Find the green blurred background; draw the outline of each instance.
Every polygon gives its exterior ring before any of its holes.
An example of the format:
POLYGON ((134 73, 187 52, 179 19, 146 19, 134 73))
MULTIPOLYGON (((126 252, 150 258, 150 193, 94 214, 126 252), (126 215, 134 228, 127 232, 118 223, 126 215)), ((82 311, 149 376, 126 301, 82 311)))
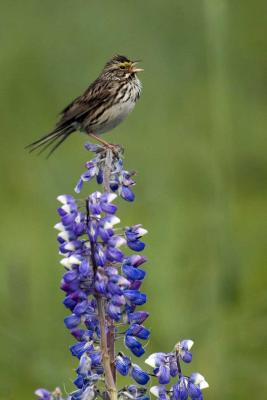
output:
POLYGON ((62 321, 67 312, 61 304, 63 294, 58 288, 62 271, 57 253, 56 234, 52 227, 57 220, 56 195, 71 192, 89 154, 82 150, 86 137, 76 134, 48 160, 26 153, 24 146, 50 130, 55 122, 57 113, 95 78, 108 58, 115 53, 121 53, 133 58, 141 58, 145 71, 141 76, 144 88, 141 100, 132 115, 106 139, 126 147, 126 166, 138 170, 135 204, 120 203, 120 215, 124 224, 141 223, 148 229, 146 254, 150 259, 145 287, 149 297, 147 308, 151 313, 147 325, 153 329, 148 351, 169 351, 179 338, 192 338, 195 342, 192 369, 200 371, 208 380, 211 388, 204 392, 206 400, 267 398, 266 378, 267 278, 266 268, 267 200, 266 102, 267 66, 267 1, 171 0, 122 1, 58 0, 2 0, 0 22, 1 54, 0 63, 1 85, 1 173, 0 364, 0 399, 23 400, 34 398, 33 391, 40 386, 52 388, 58 385, 71 391, 76 362, 68 352, 68 346, 73 342, 62 321))

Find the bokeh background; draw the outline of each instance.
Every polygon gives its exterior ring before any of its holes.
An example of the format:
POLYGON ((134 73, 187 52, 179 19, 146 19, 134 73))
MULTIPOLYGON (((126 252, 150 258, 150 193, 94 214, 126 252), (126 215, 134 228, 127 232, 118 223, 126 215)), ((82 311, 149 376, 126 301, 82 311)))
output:
POLYGON ((148 230, 146 254, 150 259, 145 287, 149 297, 147 308, 151 313, 147 325, 153 330, 147 351, 169 351, 179 338, 192 338, 195 342, 192 369, 201 372, 210 383, 210 389, 205 392, 205 399, 250 399, 254 397, 267 397, 266 379, 267 277, 266 269, 267 197, 266 105, 267 101, 267 1, 171 0, 122 1, 70 0, 9 0, 1 2, 0 28, 1 52, 0 62, 1 96, 1 194, 0 341, 0 400, 27 400, 33 398, 35 388, 60 386, 70 392, 77 362, 68 352, 68 347, 73 341, 62 322, 67 312, 61 304, 64 295, 58 288, 62 271, 57 253, 56 234, 52 227, 57 220, 56 195, 71 192, 89 154, 82 149, 86 139, 82 134, 73 135, 50 160, 26 153, 24 146, 52 128, 58 112, 93 80, 111 55, 118 53, 143 60, 143 95, 133 114, 109 136, 109 140, 125 146, 127 167, 138 171, 135 204, 120 203, 120 215, 125 224, 142 223, 148 230))

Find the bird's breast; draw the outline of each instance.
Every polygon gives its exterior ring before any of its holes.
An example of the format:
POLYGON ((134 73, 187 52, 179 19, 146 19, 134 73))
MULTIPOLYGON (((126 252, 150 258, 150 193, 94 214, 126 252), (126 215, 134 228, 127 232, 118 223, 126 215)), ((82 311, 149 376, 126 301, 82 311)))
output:
POLYGON ((135 101, 129 100, 125 102, 119 102, 112 105, 107 108, 98 119, 98 121, 94 121, 90 126, 90 129, 93 133, 98 134, 104 133, 111 130, 121 123, 133 109, 135 105, 135 101))
POLYGON ((103 102, 99 108, 95 113, 88 118, 85 130, 96 134, 101 134, 110 131, 123 121, 127 116, 133 109, 140 95, 141 89, 141 84, 137 77, 136 79, 127 82, 122 86, 120 82, 119 90, 116 90, 113 97, 110 98, 109 101, 103 102))

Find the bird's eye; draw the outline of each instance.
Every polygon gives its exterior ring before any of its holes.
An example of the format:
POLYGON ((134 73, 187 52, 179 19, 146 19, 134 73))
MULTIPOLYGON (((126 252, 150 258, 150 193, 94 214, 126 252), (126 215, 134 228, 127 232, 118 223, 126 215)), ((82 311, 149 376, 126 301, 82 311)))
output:
POLYGON ((121 64, 120 67, 120 69, 125 69, 127 67, 123 64, 121 64))

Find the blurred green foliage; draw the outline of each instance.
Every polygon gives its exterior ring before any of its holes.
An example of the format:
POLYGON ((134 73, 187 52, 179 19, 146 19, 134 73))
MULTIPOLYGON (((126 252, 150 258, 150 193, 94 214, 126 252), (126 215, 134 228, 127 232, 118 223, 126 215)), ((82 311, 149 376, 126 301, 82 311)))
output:
POLYGON ((57 248, 53 226, 56 220, 57 194, 71 192, 88 156, 83 147, 86 137, 76 134, 50 159, 27 154, 22 147, 52 129, 57 113, 95 78, 108 58, 116 52, 143 60, 143 95, 133 114, 106 139, 126 147, 126 164, 129 169, 137 169, 136 203, 130 204, 120 203, 120 216, 125 224, 142 223, 149 229, 146 253, 150 260, 145 288, 149 296, 147 309, 152 313, 147 325, 153 329, 147 351, 168 351, 179 338, 191 338, 195 340, 193 368, 204 374, 211 387, 205 393, 205 399, 248 399, 267 396, 266 375, 267 282, 266 261, 267 220, 266 216, 267 174, 266 130, 267 40, 267 1, 171 0, 121 1, 71 0, 2 0, 1 5, 0 27, 1 53, 0 65, 1 87, 1 190, 0 347, 0 399, 13 400, 34 398, 33 391, 40 386, 51 388, 59 385, 69 391, 72 387, 76 362, 67 351, 72 339, 61 322, 67 312, 61 304, 63 293, 58 289, 62 268, 58 263, 57 248))

